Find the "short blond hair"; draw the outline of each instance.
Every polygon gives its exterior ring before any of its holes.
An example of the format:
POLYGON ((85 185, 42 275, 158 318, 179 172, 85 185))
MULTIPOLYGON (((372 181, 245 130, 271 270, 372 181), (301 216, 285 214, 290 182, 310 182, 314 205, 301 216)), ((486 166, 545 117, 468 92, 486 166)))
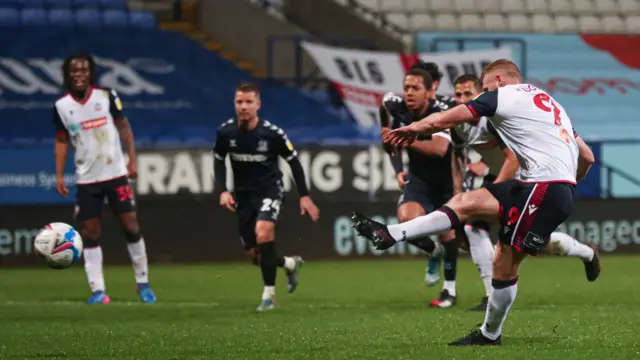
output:
POLYGON ((513 77, 520 79, 522 78, 521 73, 517 65, 513 61, 506 59, 500 59, 493 62, 486 67, 483 71, 480 78, 482 82, 487 74, 499 71, 503 72, 506 76, 513 77))

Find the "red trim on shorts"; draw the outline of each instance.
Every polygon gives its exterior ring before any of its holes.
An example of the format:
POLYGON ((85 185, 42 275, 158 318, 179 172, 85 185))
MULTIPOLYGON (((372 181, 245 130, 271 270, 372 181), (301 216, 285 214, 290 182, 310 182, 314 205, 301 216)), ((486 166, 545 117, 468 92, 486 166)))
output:
POLYGON ((522 214, 514 230, 515 234, 512 240, 512 246, 519 252, 523 251, 519 245, 523 242, 530 230, 537 214, 540 212, 540 207, 545 197, 549 184, 545 183, 537 183, 529 199, 522 208, 522 214), (533 213, 529 210, 533 207, 533 213))
POLYGON ((542 182, 533 181, 529 182, 524 181, 517 179, 515 180, 518 182, 524 184, 547 184, 545 185, 554 184, 565 184, 576 185, 576 182, 574 182, 566 180, 557 180, 542 182))
POLYGON ((473 116, 477 118, 479 117, 475 109, 469 104, 465 104, 465 105, 471 112, 473 116))
POLYGON ((127 175, 125 174, 123 175, 117 176, 109 179, 91 182, 76 182, 77 185, 87 185, 98 184, 111 181, 125 177, 127 177, 127 175))

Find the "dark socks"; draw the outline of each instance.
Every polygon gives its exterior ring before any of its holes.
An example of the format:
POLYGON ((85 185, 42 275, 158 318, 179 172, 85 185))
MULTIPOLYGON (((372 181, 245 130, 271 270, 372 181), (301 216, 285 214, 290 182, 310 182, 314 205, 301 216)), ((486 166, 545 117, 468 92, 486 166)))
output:
POLYGON ((459 253, 458 239, 454 239, 444 243, 445 252, 443 257, 444 263, 444 276, 446 281, 456 281, 457 265, 457 261, 459 253))
POLYGON ((284 257, 280 256, 276 254, 275 246, 273 242, 266 242, 268 243, 259 244, 260 254, 260 264, 263 280, 265 286, 275 286, 276 274, 277 267, 281 267, 284 266, 284 257))
POLYGON ((430 253, 434 251, 435 247, 435 244, 433 240, 432 241, 430 237, 422 237, 424 238, 420 238, 409 240, 407 242, 430 254, 430 253))

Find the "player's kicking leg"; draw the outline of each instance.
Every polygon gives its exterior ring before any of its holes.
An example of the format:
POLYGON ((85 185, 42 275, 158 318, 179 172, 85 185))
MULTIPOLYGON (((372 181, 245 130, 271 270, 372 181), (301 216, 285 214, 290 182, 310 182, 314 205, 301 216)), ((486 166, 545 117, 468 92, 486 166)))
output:
POLYGON ((599 276, 601 269, 599 259, 599 255, 595 247, 584 244, 573 238, 567 234, 559 232, 553 232, 550 236, 550 241, 548 246, 543 251, 543 253, 559 256, 579 257, 584 263, 587 280, 591 282, 596 280, 599 276))
POLYGON ((135 206, 135 202, 133 192, 128 180, 125 176, 110 182, 106 192, 109 203, 113 213, 119 217, 124 233, 126 239, 128 252, 133 266, 136 285, 136 290, 142 302, 147 303, 155 303, 157 299, 155 294, 149 285, 148 260, 145 241, 141 234, 135 206))

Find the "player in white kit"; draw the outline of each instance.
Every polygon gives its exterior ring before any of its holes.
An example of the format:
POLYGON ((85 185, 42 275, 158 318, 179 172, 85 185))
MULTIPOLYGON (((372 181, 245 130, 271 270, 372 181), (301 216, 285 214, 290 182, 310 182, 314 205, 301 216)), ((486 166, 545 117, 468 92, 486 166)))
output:
MULTIPOLYGON (((509 150, 495 133, 495 129, 486 117, 481 117, 474 122, 460 124, 451 129, 452 142, 454 146, 456 158, 452 159, 452 167, 455 194, 477 189, 483 186, 512 179, 519 167, 517 159, 511 150, 509 150), (467 163, 465 172, 460 162, 467 163)), ((490 225, 487 221, 470 219, 465 223, 464 230, 472 260, 477 267, 485 287, 486 294, 481 304, 471 310, 485 311, 492 288, 492 260, 494 252, 490 237, 490 225)), ((565 233, 555 232, 550 235, 550 243, 541 251, 549 255, 578 257, 584 264, 587 281, 594 281, 599 277, 600 267, 597 251, 591 246, 583 244, 565 233)), ((473 75, 462 75, 454 81, 455 97, 458 104, 468 103, 481 93, 480 79, 473 75)), ((435 299, 431 305, 443 308, 451 307, 451 303, 435 299)), ((590 162, 594 162, 593 153, 587 154, 590 162)))
POLYGON ((136 156, 133 134, 129 123, 122 110, 122 104, 116 91, 95 86, 95 63, 90 54, 75 54, 66 59, 62 68, 64 86, 67 94, 56 101, 53 110, 53 119, 57 132, 55 144, 55 155, 57 182, 57 191, 63 196, 70 194, 64 182, 63 177, 69 142, 73 147, 76 170, 76 196, 75 219, 81 223, 80 232, 84 242, 84 256, 85 268, 92 293, 88 304, 108 304, 110 299, 106 292, 102 266, 103 258, 99 241, 104 202, 106 198, 112 211, 120 219, 126 236, 128 251, 134 267, 137 292, 143 302, 154 303, 157 299, 148 282, 148 265, 145 242, 141 235, 138 222, 133 191, 128 179, 137 177, 136 156), (121 139, 124 144, 129 158, 127 166, 122 148, 121 139))
MULTIPOLYGON (((440 131, 485 116, 489 118, 498 135, 517 157, 520 168, 515 179, 493 184, 476 190, 459 194, 437 211, 401 224, 385 226, 357 213, 352 214, 353 224, 357 231, 372 242, 377 249, 387 249, 400 241, 437 234, 451 229, 472 218, 485 218, 489 220, 500 220, 499 242, 494 259, 492 289, 483 326, 449 345, 496 345, 501 343, 502 326, 517 294, 517 284, 520 264, 528 254, 537 255, 549 242, 550 235, 572 212, 576 182, 586 175, 592 163, 589 158, 590 150, 582 140, 573 136, 572 123, 564 108, 548 94, 532 85, 522 83, 519 69, 512 61, 503 59, 492 63, 483 71, 482 81, 485 92, 472 101, 442 113, 434 114, 420 121, 392 131, 390 141, 400 147, 410 143, 420 134, 440 131)), ((439 246, 432 255, 442 251, 439 246)))

